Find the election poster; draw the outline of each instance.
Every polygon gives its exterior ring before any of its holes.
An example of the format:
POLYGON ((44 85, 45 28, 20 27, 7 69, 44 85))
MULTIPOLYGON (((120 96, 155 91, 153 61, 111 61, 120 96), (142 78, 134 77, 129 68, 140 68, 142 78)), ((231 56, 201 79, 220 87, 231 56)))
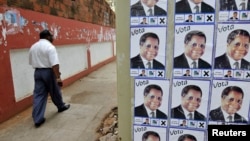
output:
POLYGON ((234 22, 249 21, 250 19, 250 7, 249 5, 250 1, 248 0, 219 0, 219 10, 218 14, 219 16, 218 20, 221 22, 234 22))
POLYGON ((137 78, 139 79, 135 79, 135 83, 134 102, 134 124, 146 125, 145 124, 145 122, 147 126, 156 126, 167 127, 168 112, 169 94, 169 80, 165 80, 165 79, 161 80, 155 79, 143 79, 137 78))
POLYGON ((219 23, 218 26, 217 31, 217 35, 214 60, 214 77, 217 78, 234 79, 238 79, 249 80, 250 78, 250 61, 249 63, 250 57, 249 51, 250 35, 250 30, 248 27, 250 24, 248 23, 219 23))
POLYGON ((166 26, 167 24, 167 0, 151 0, 147 1, 143 0, 131 0, 130 3, 130 13, 131 19, 130 17, 131 22, 131 26, 166 26))
POLYGON ((209 124, 223 125, 240 124, 247 124, 249 120, 248 114, 249 114, 250 95, 248 94, 250 82, 244 81, 234 80, 224 80, 219 79, 217 80, 213 80, 211 97, 211 101, 209 113, 209 124))
POLYGON ((166 128, 152 127, 142 126, 134 125, 133 128, 133 141, 166 141, 167 139, 167 130, 166 128))
POLYGON ((163 78, 165 77, 166 55, 166 27, 131 27, 130 42, 130 72, 131 76, 144 77, 159 78, 163 78))
POLYGON ((212 64, 212 56, 214 48, 214 25, 210 24, 212 25, 176 25, 175 28, 175 37, 173 65, 173 73, 174 77, 178 77, 189 76, 199 78, 210 78, 211 76, 212 64), (187 73, 188 70, 188 75, 187 73))
POLYGON ((170 126, 175 127, 194 129, 199 129, 203 130, 207 129, 207 120, 208 106, 210 99, 210 83, 212 83, 208 80, 183 79, 182 79, 173 79, 172 83, 171 101, 170 118, 170 126))
POLYGON ((175 7, 175 23, 179 24, 183 23, 194 24, 198 23, 203 24, 214 23, 215 21, 215 2, 217 1, 213 0, 194 1, 188 0, 176 0, 175 7))
POLYGON ((192 130, 184 129, 170 128, 169 131, 169 140, 167 141, 205 141, 205 133, 204 131, 192 130))

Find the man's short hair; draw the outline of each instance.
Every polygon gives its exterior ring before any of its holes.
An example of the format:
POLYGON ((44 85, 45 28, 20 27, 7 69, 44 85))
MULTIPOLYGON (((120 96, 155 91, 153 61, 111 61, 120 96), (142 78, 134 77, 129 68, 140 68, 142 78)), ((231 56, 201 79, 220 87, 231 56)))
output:
POLYGON ((53 36, 50 32, 50 31, 46 29, 42 31, 41 31, 39 35, 40 37, 40 39, 44 39, 48 37, 49 36, 53 36))
POLYGON ((146 86, 144 90, 144 96, 147 96, 149 93, 151 89, 155 89, 161 91, 161 92, 163 96, 163 92, 161 87, 155 84, 151 84, 151 85, 146 86))
POLYGON ((194 31, 190 31, 190 32, 186 34, 184 41, 185 45, 186 44, 190 41, 191 41, 192 37, 195 36, 203 37, 205 40, 206 43, 206 36, 202 31, 196 30, 192 30, 194 31))
POLYGON ((222 91, 221 98, 226 98, 224 97, 228 96, 228 94, 232 91, 234 91, 242 94, 242 99, 244 97, 244 93, 242 89, 240 87, 236 86, 229 86, 227 87, 222 91))
POLYGON ((191 139, 193 141, 197 141, 196 137, 190 134, 184 134, 180 136, 179 135, 178 141, 184 141, 186 139, 191 139))
POLYGON ((149 131, 145 132, 142 136, 142 141, 146 141, 146 140, 150 134, 151 135, 159 138, 159 141, 160 141, 160 137, 158 133, 153 131, 149 131))
POLYGON ((140 37, 140 40, 139 45, 142 46, 144 44, 148 37, 151 37, 158 40, 158 45, 160 42, 158 35, 152 32, 148 32, 144 34, 140 37))
POLYGON ((186 96, 190 89, 191 91, 191 89, 194 90, 199 91, 201 94, 201 98, 202 96, 202 92, 201 88, 195 85, 189 85, 185 86, 182 90, 181 95, 182 97, 186 96))
POLYGON ((227 38, 227 43, 230 44, 236 37, 237 36, 239 35, 248 37, 250 41, 250 35, 248 31, 241 29, 237 29, 229 33, 228 37, 227 38))

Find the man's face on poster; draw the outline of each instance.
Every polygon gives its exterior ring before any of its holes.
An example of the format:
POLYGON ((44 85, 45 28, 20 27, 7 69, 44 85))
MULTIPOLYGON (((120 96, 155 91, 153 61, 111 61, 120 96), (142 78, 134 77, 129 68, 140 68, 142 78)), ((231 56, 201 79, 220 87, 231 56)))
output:
POLYGON ((240 111, 240 109, 242 105, 243 97, 242 93, 236 92, 237 91, 232 91, 230 92, 229 92, 228 96, 223 97, 221 100, 221 106, 224 111, 230 115, 235 114, 239 109, 240 111))
POLYGON ((240 35, 237 35, 233 41, 231 43, 227 44, 227 53, 230 57, 236 61, 240 60, 246 56, 249 50, 249 37, 240 35))
POLYGON ((158 54, 159 46, 159 41, 157 39, 150 37, 148 37, 145 42, 141 47, 140 45, 140 53, 142 57, 149 61, 153 60, 158 54))
POLYGON ((198 36, 194 35, 189 42, 185 44, 185 55, 189 57, 189 58, 193 60, 197 60, 204 54, 205 46, 205 38, 203 37, 198 36))
POLYGON ((204 0, 191 0, 194 4, 198 4, 202 2, 204 0))
POLYGON ((185 127, 186 124, 186 120, 183 120, 182 123, 185 127))
POLYGON ((144 96, 144 102, 145 106, 149 108, 149 109, 153 111, 157 109, 161 106, 162 98, 162 92, 159 90, 155 89, 151 89, 149 93, 147 94, 149 95, 144 96))
POLYGON ((236 12, 234 12, 233 15, 233 17, 237 18, 238 13, 236 12))
POLYGON ((142 4, 143 3, 149 7, 153 7, 155 5, 157 5, 155 4, 159 1, 157 0, 141 0, 142 4))
POLYGON ((189 15, 188 18, 190 20, 192 20, 192 15, 189 15))
POLYGON ((144 141, 160 141, 159 137, 153 136, 154 135, 149 135, 147 139, 144 141))
POLYGON ((201 100, 201 92, 199 91, 195 91, 197 90, 190 89, 187 94, 183 97, 182 98, 182 103, 181 103, 184 108, 188 111, 190 112, 194 112, 195 110, 199 108, 201 100))

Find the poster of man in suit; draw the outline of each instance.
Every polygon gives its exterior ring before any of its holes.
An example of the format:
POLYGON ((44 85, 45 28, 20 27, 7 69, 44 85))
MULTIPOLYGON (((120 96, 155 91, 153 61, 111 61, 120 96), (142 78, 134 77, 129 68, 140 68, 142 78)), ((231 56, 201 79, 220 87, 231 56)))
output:
POLYGON ((250 20, 250 14, 249 16, 250 6, 250 0, 219 0, 219 21, 232 21, 232 18, 234 19, 233 20, 242 21, 246 21, 250 20), (233 17, 234 14, 237 13, 237 17, 233 17))
POLYGON ((141 69, 145 69, 148 78, 149 77, 161 77, 163 78, 165 73, 166 59, 166 27, 131 27, 130 42, 130 68, 131 76, 138 76, 141 71, 141 69))
POLYGON ((225 80, 215 79, 217 80, 213 80, 212 85, 211 97, 211 101, 209 113, 209 124, 221 124, 225 125, 230 124, 246 124, 250 120, 248 119, 249 107, 250 97, 248 93, 249 82, 245 81, 229 80, 231 81, 225 80))
MULTIPOLYGON (((143 119, 144 118, 149 118, 151 121, 151 125, 157 126, 157 125, 153 123, 152 119, 156 119, 156 122, 162 119, 165 120, 168 118, 168 114, 169 86, 169 80, 161 79, 162 80, 147 79, 143 79, 137 78, 139 79, 135 79, 135 83, 134 102, 134 116, 135 116, 137 120, 136 119, 137 123, 140 119, 139 118, 143 119)), ((162 126, 160 125, 158 125, 158 126, 162 126)))
POLYGON ((215 0, 176 0, 175 7, 175 22, 177 23, 181 23, 185 22, 188 16, 192 14, 193 19, 194 18, 193 22, 202 23, 214 22, 215 16, 215 0))
POLYGON ((215 0, 176 0, 175 9, 175 13, 205 13, 214 13, 215 11, 215 0))
POLYGON ((250 77, 248 74, 250 70, 250 61, 249 63, 250 57, 249 51, 250 35, 250 29, 246 27, 250 26, 249 23, 222 23, 218 24, 217 32, 217 36, 215 48, 214 63, 214 77, 221 78, 225 77, 223 72, 226 71, 231 70, 232 72, 232 78, 247 79, 249 79, 250 77))
POLYGON ((130 3, 131 4, 130 9, 130 22, 132 26, 166 26, 167 24, 167 0, 131 0, 130 3), (141 24, 144 18, 145 21, 143 23, 145 24, 141 24), (147 24, 144 23, 147 22, 147 24))
POLYGON ((167 139, 167 128, 155 127, 142 126, 134 125, 133 128, 133 141, 166 141, 167 139))
POLYGON ((130 0, 131 5, 130 10, 131 17, 134 16, 163 16, 167 16, 167 0, 130 0))
POLYGON ((220 11, 236 11, 234 10, 243 11, 249 11, 250 9, 250 0, 219 0, 219 7, 220 11))
POLYGON ((203 131, 190 130, 186 129, 170 128, 169 131, 169 141, 205 141, 205 132, 203 131))
POLYGON ((214 29, 214 25, 176 25, 175 28, 175 38, 173 66, 174 70, 174 76, 182 76, 187 69, 190 69, 193 77, 211 77, 212 61, 212 55, 214 46, 213 45, 214 29))
POLYGON ((171 120, 170 122, 171 126, 180 126, 180 121, 181 123, 183 119, 187 119, 188 127, 193 128, 201 128, 206 129, 207 113, 208 104, 209 100, 210 82, 209 80, 204 80, 182 79, 173 79, 172 89, 171 98, 172 96, 171 105, 171 109, 170 114, 171 120), (205 126, 201 127, 199 126, 201 122, 205 126))

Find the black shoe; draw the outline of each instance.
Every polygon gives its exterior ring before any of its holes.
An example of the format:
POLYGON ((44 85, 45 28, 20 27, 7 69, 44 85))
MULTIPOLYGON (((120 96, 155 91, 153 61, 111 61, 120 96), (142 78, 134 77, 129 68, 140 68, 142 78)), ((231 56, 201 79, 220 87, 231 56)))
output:
POLYGON ((41 126, 46 120, 44 117, 39 123, 35 123, 35 127, 37 128, 41 126))
POLYGON ((70 104, 65 105, 67 104, 65 104, 62 108, 58 109, 58 112, 62 112, 70 108, 70 104))

